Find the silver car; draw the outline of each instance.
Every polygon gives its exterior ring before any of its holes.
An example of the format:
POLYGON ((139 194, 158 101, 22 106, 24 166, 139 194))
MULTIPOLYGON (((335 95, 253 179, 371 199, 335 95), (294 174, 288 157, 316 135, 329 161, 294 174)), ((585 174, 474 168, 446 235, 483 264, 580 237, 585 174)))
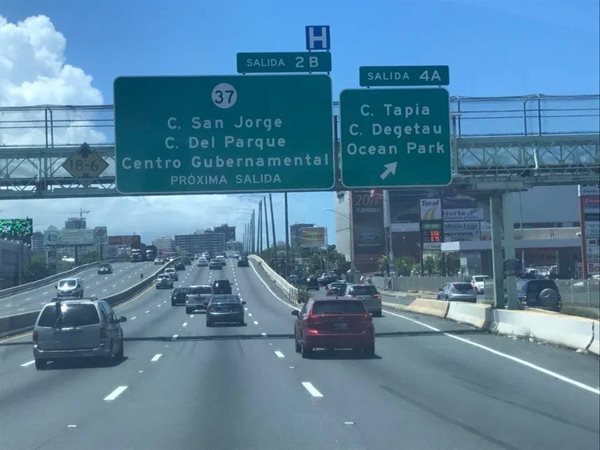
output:
POLYGON ((80 300, 58 300, 44 305, 36 321, 33 331, 33 352, 35 360, 35 365, 38 370, 45 369, 47 361, 71 358, 93 358, 100 357, 107 360, 114 361, 122 359, 124 351, 123 332, 120 323, 126 321, 125 317, 117 317, 111 307, 105 300, 82 299, 80 300))
POLYGON ((382 317, 382 308, 381 295, 377 290, 375 286, 371 284, 347 284, 344 296, 357 300, 361 300, 365 306, 368 312, 378 317, 382 317))
POLYGON ((437 299, 451 301, 458 301, 476 303, 477 301, 477 293, 470 282, 450 282, 440 289, 437 295, 437 299))

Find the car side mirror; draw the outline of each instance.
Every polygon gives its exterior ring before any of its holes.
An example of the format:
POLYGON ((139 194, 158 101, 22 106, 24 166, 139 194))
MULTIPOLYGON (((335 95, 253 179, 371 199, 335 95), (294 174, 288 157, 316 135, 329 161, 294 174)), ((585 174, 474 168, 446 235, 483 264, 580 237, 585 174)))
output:
POLYGON ((299 312, 298 310, 294 310, 290 313, 294 316, 299 316, 299 312))
POLYGON ((122 323, 122 322, 126 322, 127 320, 127 318, 123 316, 122 316, 118 318, 117 322, 122 323))

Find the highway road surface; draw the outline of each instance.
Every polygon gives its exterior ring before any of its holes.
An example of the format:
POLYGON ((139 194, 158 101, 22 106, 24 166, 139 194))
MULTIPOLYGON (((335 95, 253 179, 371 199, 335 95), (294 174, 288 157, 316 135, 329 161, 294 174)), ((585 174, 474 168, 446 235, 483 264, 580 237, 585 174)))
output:
POLYGON ((411 313, 384 312, 384 318, 375 318, 376 356, 368 360, 347 352, 320 352, 312 359, 303 359, 294 351, 292 307, 282 300, 283 296, 252 262, 249 268, 235 268, 230 260, 222 272, 192 266, 180 274, 180 285, 202 284, 226 276, 246 303, 246 326, 206 327, 204 314, 187 315, 184 308, 170 306, 169 291, 151 287, 117 308, 118 315, 125 315, 125 359, 112 367, 96 362, 53 362, 44 372, 34 369, 30 334, 0 341, 0 448, 8 449, 424 449, 599 449, 600 437, 598 357, 561 348, 484 333, 464 325, 411 313))

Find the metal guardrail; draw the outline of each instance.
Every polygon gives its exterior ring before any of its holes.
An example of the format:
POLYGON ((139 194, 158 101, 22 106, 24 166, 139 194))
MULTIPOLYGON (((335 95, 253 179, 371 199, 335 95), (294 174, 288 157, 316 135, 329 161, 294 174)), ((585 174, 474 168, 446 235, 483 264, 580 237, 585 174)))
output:
POLYGON ((68 270, 42 279, 0 290, 0 299, 19 293, 40 287, 70 276, 82 271, 96 266, 102 264, 118 262, 118 260, 107 260, 105 261, 99 261, 79 266, 68 270))

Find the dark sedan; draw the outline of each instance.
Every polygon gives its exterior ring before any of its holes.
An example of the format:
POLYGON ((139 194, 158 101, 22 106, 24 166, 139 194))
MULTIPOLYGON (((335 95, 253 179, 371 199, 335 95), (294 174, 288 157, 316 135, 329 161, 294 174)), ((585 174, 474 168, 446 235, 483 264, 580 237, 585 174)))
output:
POLYGON ((189 314, 193 313, 195 311, 206 311, 211 298, 213 294, 213 290, 211 285, 196 285, 188 287, 190 288, 186 296, 186 313, 189 314))
POLYGON ((103 264, 98 267, 97 274, 112 274, 113 272, 112 266, 109 264, 103 264))
POLYGON ((225 322, 230 323, 235 323, 241 325, 245 325, 244 309, 243 306, 246 302, 240 300, 239 296, 235 295, 218 295, 216 294, 212 296, 207 308, 206 321, 206 326, 211 327, 216 323, 221 323, 225 322))
POLYGON ((347 284, 344 282, 332 282, 327 288, 327 295, 330 296, 342 296, 345 294, 346 286, 347 284))
POLYGON ((172 291, 171 298, 171 304, 172 306, 181 305, 185 305, 187 293, 189 292, 189 288, 185 287, 178 287, 180 288, 176 288, 172 291))

